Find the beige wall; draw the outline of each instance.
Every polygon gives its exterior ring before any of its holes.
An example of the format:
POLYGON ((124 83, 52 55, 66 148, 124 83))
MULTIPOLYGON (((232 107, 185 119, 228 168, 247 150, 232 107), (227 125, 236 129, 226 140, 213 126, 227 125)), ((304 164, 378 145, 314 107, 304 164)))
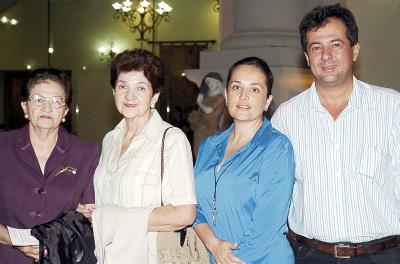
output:
MULTIPOLYGON (((120 118, 114 108, 109 79, 109 69, 107 63, 99 60, 97 49, 101 46, 107 46, 112 41, 121 50, 139 47, 139 43, 135 40, 137 36, 133 35, 125 24, 120 21, 114 19, 111 5, 115 0, 53 0, 51 6, 51 43, 55 50, 51 58, 51 66, 72 71, 74 92, 74 103, 71 113, 73 117, 73 130, 81 136, 100 144, 102 139, 106 132, 113 128, 120 118), (79 105, 79 114, 75 114, 75 107, 79 105), (87 70, 82 70, 82 66, 86 66, 87 70)), ((25 69, 26 64, 31 64, 33 68, 47 67, 47 0, 23 0, 1 12, 0 16, 16 17, 20 22, 18 26, 11 27, 0 25, 0 70, 25 69)), ((175 40, 218 40, 218 14, 212 10, 214 0, 166 0, 173 8, 170 23, 162 23, 157 30, 156 40, 170 41, 175 40)))
POLYGON ((358 77, 368 82, 400 90, 400 69, 399 65, 400 57, 399 45, 400 41, 400 0, 347 0, 347 6, 353 11, 359 26, 359 40, 361 47, 361 51, 356 71, 358 77))

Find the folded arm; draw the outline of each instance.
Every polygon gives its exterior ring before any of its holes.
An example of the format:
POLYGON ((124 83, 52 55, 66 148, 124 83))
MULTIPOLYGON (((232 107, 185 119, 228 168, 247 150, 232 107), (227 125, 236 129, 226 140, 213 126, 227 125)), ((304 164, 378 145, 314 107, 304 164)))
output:
POLYGON ((195 205, 180 205, 174 206, 170 205, 166 205, 154 209, 150 215, 148 225, 148 230, 153 232, 158 231, 174 231, 179 230, 187 226, 192 224, 195 218, 196 213, 195 210, 195 205))

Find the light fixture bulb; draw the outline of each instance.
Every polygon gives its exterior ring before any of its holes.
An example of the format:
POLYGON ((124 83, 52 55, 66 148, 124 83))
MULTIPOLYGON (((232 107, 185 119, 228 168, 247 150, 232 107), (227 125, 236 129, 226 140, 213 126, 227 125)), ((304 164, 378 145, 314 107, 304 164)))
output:
POLYGON ((144 0, 140 2, 140 5, 144 7, 145 8, 147 8, 150 4, 150 2, 146 0, 144 0))
POLYGON ((111 51, 116 54, 119 53, 119 49, 117 47, 113 47, 112 46, 111 51))
POLYGON ((26 65, 26 69, 30 70, 31 69, 31 65, 27 64, 29 65, 26 65))
POLYGON ((10 24, 13 25, 17 25, 18 24, 18 20, 17 20, 14 18, 10 20, 10 24))
POLYGON ((129 0, 127 0, 122 3, 125 7, 129 7, 134 3, 129 0))
POLYGON ((141 6, 137 8, 137 11, 141 14, 143 14, 145 12, 145 8, 142 6, 141 6))
POLYGON ((167 12, 167 13, 171 11, 172 9, 172 7, 168 5, 168 4, 163 1, 162 1, 158 3, 158 5, 162 10, 163 8, 163 11, 167 12))
POLYGON ((98 48, 99 53, 104 54, 105 53, 107 49, 103 46, 99 47, 101 48, 98 48))
POLYGON ((75 108, 76 115, 77 113, 78 115, 80 111, 78 103, 75 108))
POLYGON ((118 2, 114 2, 116 3, 112 4, 112 7, 116 10, 122 9, 121 8, 122 6, 123 5, 118 2))
POLYGON ((1 23, 5 24, 6 23, 8 22, 8 18, 5 16, 4 15, 1 19, 1 23))
POLYGON ((88 68, 85 66, 86 65, 82 66, 82 70, 84 71, 88 68))
POLYGON ((122 9, 123 12, 127 12, 131 11, 131 8, 129 7, 123 6, 122 9))
POLYGON ((48 48, 48 53, 51 54, 55 53, 54 52, 54 49, 51 47, 48 48))
POLYGON ((169 13, 170 12, 171 12, 173 8, 167 4, 165 4, 164 8, 165 12, 169 13))
POLYGON ((160 15, 162 15, 164 12, 165 11, 161 8, 157 8, 155 11, 160 15))

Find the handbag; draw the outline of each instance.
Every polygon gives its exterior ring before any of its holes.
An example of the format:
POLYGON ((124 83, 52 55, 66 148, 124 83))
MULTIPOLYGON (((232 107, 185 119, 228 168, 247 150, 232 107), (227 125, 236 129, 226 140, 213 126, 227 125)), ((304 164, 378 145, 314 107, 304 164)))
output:
POLYGON ((31 234, 39 240, 39 264, 95 264, 97 261, 94 252, 94 241, 93 232, 90 221, 80 213, 71 211, 65 213, 61 216, 47 223, 38 225, 31 229, 31 234), (45 247, 47 249, 48 255, 44 256, 45 247))
MULTIPOLYGON (((157 251, 159 264, 210 264, 207 250, 192 228, 187 228, 186 230, 182 230, 175 232, 159 232, 157 239, 157 251)), ((161 144, 161 186, 162 186, 164 171, 164 148, 166 133, 172 127, 168 127, 164 131, 161 144)), ((161 203, 163 206, 162 197, 162 193, 161 196, 161 203)))

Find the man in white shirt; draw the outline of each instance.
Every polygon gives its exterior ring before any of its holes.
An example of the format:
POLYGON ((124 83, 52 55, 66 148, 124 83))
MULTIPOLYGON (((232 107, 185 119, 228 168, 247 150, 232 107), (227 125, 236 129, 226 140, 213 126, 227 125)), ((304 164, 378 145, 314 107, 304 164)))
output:
POLYGON ((316 7, 305 15, 300 25, 301 42, 307 62, 314 76, 314 82, 309 89, 281 105, 274 114, 272 120, 273 126, 288 136, 294 146, 296 167, 296 179, 289 216, 289 225, 295 242, 293 246, 297 263, 303 264, 324 263, 344 263, 342 258, 347 258, 347 263, 382 263, 386 264, 400 263, 400 94, 393 90, 375 86, 357 80, 351 72, 359 53, 358 29, 353 15, 349 10, 339 5, 316 7))

